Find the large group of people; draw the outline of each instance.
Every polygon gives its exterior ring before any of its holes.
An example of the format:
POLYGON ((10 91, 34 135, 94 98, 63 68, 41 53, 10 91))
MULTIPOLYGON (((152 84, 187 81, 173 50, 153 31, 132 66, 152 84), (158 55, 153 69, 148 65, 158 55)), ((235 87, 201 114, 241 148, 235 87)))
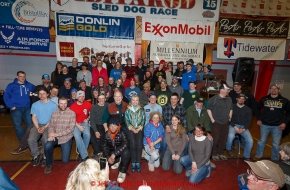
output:
MULTIPOLYGON (((199 94, 196 88, 198 82, 204 80, 204 75, 213 75, 211 66, 199 63, 195 66, 192 59, 188 60, 185 65, 182 61, 178 63, 175 71, 172 62, 160 61, 158 67, 154 68, 154 62, 139 57, 137 66, 132 65, 132 58, 126 58, 127 65, 122 66, 122 57, 117 58, 105 56, 102 61, 100 56, 85 57, 79 67, 77 58, 72 59, 72 66, 67 66, 58 61, 50 77, 47 73, 42 76, 42 84, 37 86, 26 81, 26 73, 22 71, 17 72, 17 76, 13 83, 8 85, 4 94, 4 100, 10 111, 19 145, 11 154, 20 154, 30 149, 33 167, 41 163, 45 168, 44 174, 51 174, 53 162, 53 149, 55 145, 60 145, 62 152, 62 162, 69 162, 73 136, 75 140, 80 161, 90 165, 94 164, 85 161, 90 157, 98 161, 101 157, 106 158, 111 169, 118 169, 119 173, 117 180, 120 184, 125 181, 127 171, 131 162, 130 172, 142 172, 141 163, 142 154, 148 162, 148 169, 152 172, 161 165, 164 171, 169 171, 173 163, 175 173, 180 174, 184 166, 190 183, 198 183, 209 177, 214 166, 210 158, 216 161, 225 160, 234 156, 231 150, 236 133, 242 136, 245 149, 243 158, 249 162, 253 143, 253 139, 248 129, 251 123, 253 113, 256 115, 261 134, 254 160, 258 162, 262 158, 268 135, 271 131, 272 139, 272 161, 279 161, 280 142, 282 133, 290 119, 290 105, 288 100, 279 94, 279 86, 274 84, 270 86, 270 94, 264 97, 257 103, 251 94, 241 89, 242 85, 236 81, 232 90, 227 84, 221 84, 216 95, 207 100, 199 94), (89 154, 88 147, 91 142, 94 154, 89 154), (25 123, 25 128, 21 127, 22 118, 25 123), (39 151, 41 144, 43 150, 39 151)), ((75 170, 80 170, 80 166, 75 170)))

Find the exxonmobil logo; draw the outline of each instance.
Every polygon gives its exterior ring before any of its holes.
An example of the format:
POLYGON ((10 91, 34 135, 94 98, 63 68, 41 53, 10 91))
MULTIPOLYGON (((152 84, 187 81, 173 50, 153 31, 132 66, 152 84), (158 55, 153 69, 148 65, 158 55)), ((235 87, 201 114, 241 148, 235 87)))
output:
POLYGON ((158 36, 164 37, 164 34, 181 34, 200 35, 211 35, 210 25, 199 26, 201 25, 191 26, 190 26, 187 24, 179 24, 174 26, 170 26, 158 24, 155 25, 150 22, 145 22, 145 32, 152 33, 155 35, 160 35, 158 36))

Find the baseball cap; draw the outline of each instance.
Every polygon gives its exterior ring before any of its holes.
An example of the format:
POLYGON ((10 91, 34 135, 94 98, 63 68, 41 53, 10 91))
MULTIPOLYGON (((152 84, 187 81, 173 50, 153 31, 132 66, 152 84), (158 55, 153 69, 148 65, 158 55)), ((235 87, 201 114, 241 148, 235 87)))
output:
POLYGON ((77 92, 78 91, 74 88, 72 88, 70 92, 71 93, 77 92))
POLYGON ((118 127, 119 123, 119 120, 117 118, 113 117, 111 117, 108 122, 108 126, 113 125, 117 125, 118 127))
POLYGON ((227 89, 231 90, 231 89, 227 84, 223 84, 218 88, 221 89, 227 89))
POLYGON ((166 63, 165 60, 160 60, 159 64, 165 64, 166 63))
POLYGON ((47 74, 43 74, 42 77, 42 79, 46 79, 50 80, 50 76, 47 74))
POLYGON ((133 81, 136 83, 136 79, 134 78, 130 78, 130 82, 133 81))
POLYGON ((241 83, 239 82, 233 82, 235 83, 232 85, 236 86, 234 85, 239 85, 240 87, 241 83))
POLYGON ((85 92, 80 90, 78 92, 77 90, 76 98, 78 98, 80 96, 85 96, 85 92))
POLYGON ((67 82, 71 82, 71 79, 70 78, 66 78, 64 81, 64 82, 69 81, 67 82))
POLYGON ((196 81, 192 80, 188 82, 188 86, 191 82, 192 83, 196 84, 196 81))
POLYGON ((172 79, 172 80, 176 79, 174 80, 178 80, 178 77, 177 76, 173 76, 172 79))
POLYGON ((244 94, 241 93, 237 95, 237 98, 245 97, 243 98, 247 99, 247 96, 244 94))
POLYGON ((281 88, 276 84, 272 84, 271 83, 270 88, 275 87, 279 89, 281 88))
POLYGON ((155 93, 153 92, 152 91, 149 95, 149 99, 151 96, 155 96, 156 97, 155 93))
POLYGON ((190 59, 185 62, 188 62, 192 64, 194 63, 193 59, 190 59))
POLYGON ((196 99, 196 102, 200 103, 204 103, 204 98, 200 97, 196 99))
POLYGON ((274 183, 275 183, 281 187, 285 184, 285 177, 284 173, 278 164, 271 162, 273 161, 265 160, 255 162, 245 161, 250 167, 255 174, 260 177, 267 179, 272 179, 274 183))

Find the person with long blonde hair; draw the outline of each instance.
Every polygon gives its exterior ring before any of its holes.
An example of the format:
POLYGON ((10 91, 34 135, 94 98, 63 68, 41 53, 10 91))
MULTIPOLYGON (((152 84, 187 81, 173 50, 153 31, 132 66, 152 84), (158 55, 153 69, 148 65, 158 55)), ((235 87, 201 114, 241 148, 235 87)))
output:
POLYGON ((180 174, 182 171, 183 166, 180 164, 179 159, 183 156, 185 147, 186 145, 187 137, 185 128, 183 126, 180 121, 180 117, 177 115, 173 115, 171 121, 171 123, 170 128, 171 132, 166 132, 166 137, 167 149, 164 154, 165 154, 163 160, 162 164, 162 168, 166 171, 170 170, 172 163, 174 164, 174 168, 173 169, 175 173, 180 174))

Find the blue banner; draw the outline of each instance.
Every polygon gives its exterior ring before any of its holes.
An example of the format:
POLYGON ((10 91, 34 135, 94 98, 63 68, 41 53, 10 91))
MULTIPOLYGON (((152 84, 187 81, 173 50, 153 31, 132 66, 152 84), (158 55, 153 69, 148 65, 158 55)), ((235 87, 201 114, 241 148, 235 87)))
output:
POLYGON ((124 39, 135 40, 135 18, 114 17, 110 16, 85 15, 78 14, 61 13, 56 13, 56 27, 57 35, 67 36, 88 37, 94 38, 124 39))
POLYGON ((27 50, 38 51, 49 51, 50 36, 49 35, 49 29, 48 27, 44 27, 24 26, 16 25, 0 24, 0 48, 7 49, 27 50))

